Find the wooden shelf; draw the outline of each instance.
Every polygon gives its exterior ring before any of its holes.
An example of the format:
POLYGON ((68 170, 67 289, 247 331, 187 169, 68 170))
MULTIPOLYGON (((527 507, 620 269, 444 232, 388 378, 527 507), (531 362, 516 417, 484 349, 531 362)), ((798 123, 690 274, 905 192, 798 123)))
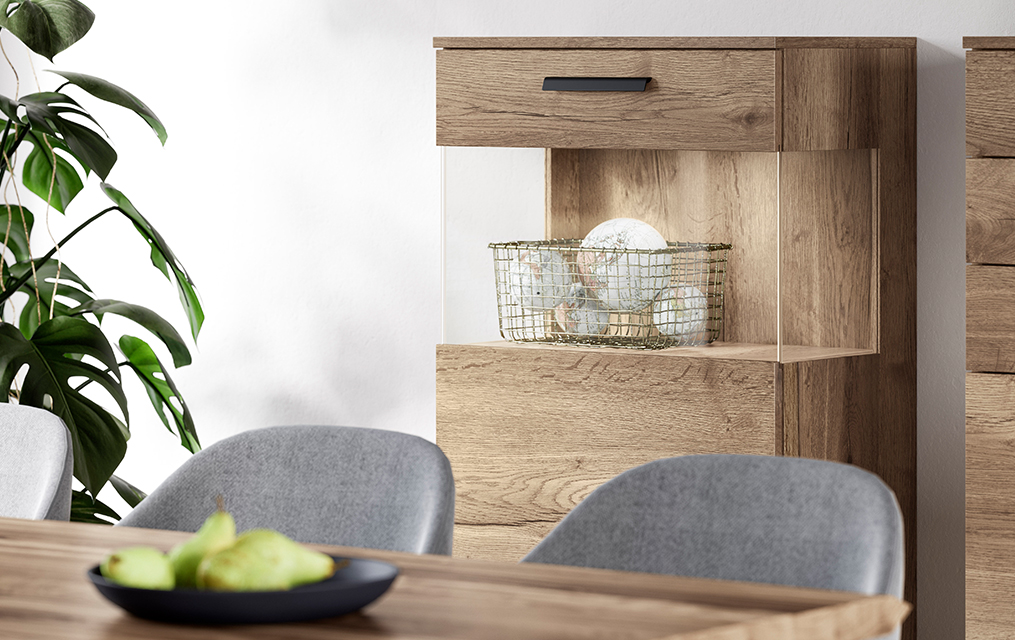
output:
POLYGON ((489 342, 474 343, 469 346, 509 349, 559 350, 579 353, 597 351, 614 354, 622 358, 626 354, 632 356, 671 358, 698 358, 705 359, 783 363, 788 363, 845 358, 877 354, 874 350, 850 348, 820 347, 798 345, 783 345, 782 359, 778 360, 777 345, 761 344, 716 342, 708 345, 680 347, 656 350, 622 348, 618 347, 592 347, 575 345, 540 343, 525 343, 505 341, 493 341, 489 342))

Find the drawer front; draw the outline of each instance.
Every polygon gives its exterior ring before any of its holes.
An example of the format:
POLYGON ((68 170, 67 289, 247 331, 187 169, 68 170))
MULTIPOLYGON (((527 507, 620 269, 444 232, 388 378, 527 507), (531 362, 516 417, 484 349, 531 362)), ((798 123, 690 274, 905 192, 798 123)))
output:
POLYGON ((966 290, 966 335, 967 371, 1015 373, 1015 267, 978 265, 967 266, 966 290))
POLYGON ((967 638, 1010 638, 1015 625, 1015 609, 1011 605, 1011 594, 1015 592, 1015 537, 1011 533, 1015 528, 1015 376, 969 373, 966 379, 966 614, 967 638))
POLYGON ((966 261, 973 263, 1002 264, 1015 265, 1015 193, 1015 159, 992 158, 988 159, 966 159, 966 261))
POLYGON ((608 50, 455 50, 437 50, 437 141, 438 145, 567 148, 632 148, 767 151, 776 149, 776 52, 759 50, 608 50), (541 91, 545 77, 652 77, 644 92, 597 91, 541 91))
POLYGON ((1015 156, 1015 51, 972 51, 967 53, 966 62, 966 154, 973 157, 990 156, 1015 156))

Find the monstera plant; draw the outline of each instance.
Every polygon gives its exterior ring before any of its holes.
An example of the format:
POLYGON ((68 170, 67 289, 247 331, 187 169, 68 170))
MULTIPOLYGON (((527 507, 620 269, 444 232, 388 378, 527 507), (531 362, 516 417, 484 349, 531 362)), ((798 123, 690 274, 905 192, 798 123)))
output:
MULTIPOLYGON (((151 263, 176 285, 192 336, 196 341, 204 316, 193 282, 162 236, 121 191, 106 181, 118 158, 100 126, 77 100, 99 99, 129 109, 142 118, 165 145, 167 132, 155 114, 130 92, 96 77, 62 70, 44 74, 56 88, 20 96, 0 96, 0 182, 4 201, 0 206, 0 401, 44 408, 60 416, 69 429, 73 443, 74 475, 84 488, 73 493, 72 520, 103 522, 120 517, 96 496, 109 481, 129 505, 136 506, 145 493, 114 474, 126 453, 130 421, 121 377, 128 372, 140 379, 159 418, 191 453, 200 448, 193 419, 167 368, 146 340, 132 335, 110 336, 101 323, 104 316, 115 315, 129 320, 165 345, 175 368, 191 363, 191 356, 185 341, 169 322, 151 310, 128 302, 98 297, 81 276, 61 261, 59 248, 70 243, 89 243, 90 225, 104 216, 115 216, 132 226, 150 249, 151 263), (70 217, 69 205, 90 180, 110 199, 110 207, 84 214, 83 221, 62 239, 45 243, 33 231, 36 216, 23 204, 18 182, 41 199, 47 216, 51 210, 70 217), (35 250, 41 245, 50 247, 45 253, 35 250)), ((0 0, 0 25, 32 51, 49 60, 84 36, 93 24, 94 13, 77 0, 0 0)), ((99 243, 105 239, 93 234, 91 241, 99 243)))

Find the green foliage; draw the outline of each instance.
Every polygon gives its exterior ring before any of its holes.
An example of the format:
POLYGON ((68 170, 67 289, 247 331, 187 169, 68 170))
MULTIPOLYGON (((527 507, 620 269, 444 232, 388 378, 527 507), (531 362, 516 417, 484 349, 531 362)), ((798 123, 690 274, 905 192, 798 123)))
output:
MULTIPOLYGON (((167 138, 165 127, 151 109, 130 92, 92 75, 54 70, 64 81, 55 91, 43 91, 13 98, 0 95, 0 181, 19 177, 24 186, 56 211, 65 214, 93 171, 101 179, 100 188, 113 205, 90 216, 42 256, 32 253, 35 215, 16 201, 0 205, 0 402, 13 401, 50 410, 63 419, 73 439, 74 475, 85 487, 72 495, 72 520, 105 523, 120 519, 117 513, 95 498, 107 481, 130 506, 137 506, 146 493, 114 474, 128 448, 130 418, 120 372, 132 371, 143 385, 160 420, 191 453, 201 449, 192 415, 166 368, 146 341, 128 334, 111 341, 101 323, 108 314, 128 319, 152 335, 169 351, 174 368, 191 364, 191 354, 182 336, 168 321, 146 307, 111 299, 96 299, 90 286, 72 268, 56 259, 57 250, 107 213, 119 212, 138 232, 149 249, 152 264, 176 286, 192 337, 196 340, 205 316, 193 281, 164 238, 122 192, 105 182, 118 159, 101 126, 64 88, 78 88, 87 95, 131 110, 144 120, 164 145, 167 138)), ((50 59, 88 33, 95 15, 77 0, 0 0, 0 29, 7 29, 33 51, 50 59)), ((109 254, 108 246, 100 245, 100 251, 109 254)))
POLYGON ((95 18, 91 10, 76 0, 0 0, 0 28, 7 29, 33 51, 52 61, 53 57, 73 44, 87 33, 95 18))

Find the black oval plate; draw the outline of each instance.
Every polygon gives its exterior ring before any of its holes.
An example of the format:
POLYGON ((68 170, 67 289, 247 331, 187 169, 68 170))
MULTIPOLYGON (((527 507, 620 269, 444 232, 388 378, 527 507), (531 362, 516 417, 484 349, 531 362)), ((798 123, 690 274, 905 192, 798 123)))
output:
POLYGON ((398 567, 384 562, 366 559, 333 557, 337 563, 349 560, 333 576, 321 582, 298 587, 288 591, 242 592, 217 592, 188 589, 165 591, 126 587, 107 580, 101 574, 97 565, 86 573, 102 595, 115 604, 137 617, 166 622, 193 624, 236 624, 293 622, 339 616, 354 612, 369 604, 386 592, 398 575, 398 567))

